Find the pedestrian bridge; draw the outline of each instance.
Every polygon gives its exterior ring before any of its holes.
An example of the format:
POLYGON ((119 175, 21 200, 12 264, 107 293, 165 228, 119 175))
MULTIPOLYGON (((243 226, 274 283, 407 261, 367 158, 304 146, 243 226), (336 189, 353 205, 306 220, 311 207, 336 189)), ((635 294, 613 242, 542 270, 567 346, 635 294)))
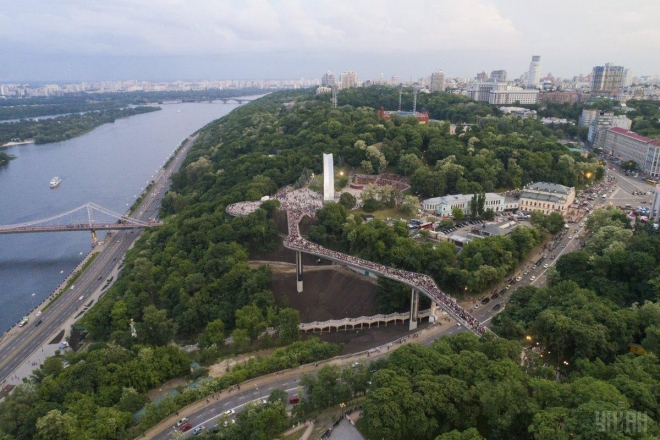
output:
POLYGON ((437 286, 431 277, 427 275, 411 272, 386 266, 356 257, 330 250, 309 241, 300 236, 299 225, 303 213, 291 210, 287 211, 289 232, 283 243, 285 247, 296 252, 297 291, 302 293, 303 287, 303 275, 302 252, 303 252, 341 264, 356 268, 367 274, 371 273, 406 284, 412 288, 410 320, 410 330, 416 329, 419 314, 418 309, 419 292, 423 294, 432 300, 432 308, 436 306, 440 307, 450 316, 467 329, 479 336, 487 330, 480 324, 478 320, 456 303, 454 299, 443 293, 437 286))
POLYGON ((18 224, 0 226, 0 234, 34 233, 41 232, 62 232, 91 231, 94 245, 97 244, 96 231, 103 230, 115 230, 144 229, 162 225, 162 221, 152 221, 146 222, 125 215, 119 214, 91 202, 66 212, 46 218, 18 224))
MULTIPOLYGON (((386 326, 390 323, 394 322, 395 326, 400 320, 401 324, 410 319, 410 315, 407 311, 403 313, 380 314, 369 316, 365 316, 354 318, 347 318, 335 320, 320 321, 316 321, 308 323, 301 323, 298 328, 304 332, 313 332, 320 331, 322 334, 324 331, 331 332, 332 330, 339 331, 355 330, 358 325, 361 330, 365 325, 370 329, 372 324, 378 327, 382 324, 386 326)), ((428 317, 433 314, 432 308, 418 312, 418 318, 423 318, 428 317)))

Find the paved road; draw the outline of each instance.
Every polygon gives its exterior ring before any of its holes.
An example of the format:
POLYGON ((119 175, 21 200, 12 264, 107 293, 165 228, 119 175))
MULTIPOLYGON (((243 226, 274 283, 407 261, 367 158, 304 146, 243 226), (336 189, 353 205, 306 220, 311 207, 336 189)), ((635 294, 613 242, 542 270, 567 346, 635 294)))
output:
MULTIPOLYGON (((275 389, 280 389, 286 391, 289 397, 299 393, 298 387, 302 373, 290 378, 275 380, 265 385, 259 387, 251 386, 242 386, 240 391, 236 390, 230 393, 226 391, 220 393, 219 400, 211 398, 205 407, 188 416, 189 422, 193 427, 183 437, 187 437, 192 436, 192 430, 198 426, 203 425, 209 430, 213 429, 217 424, 230 423, 235 419, 235 414, 225 414, 226 411, 240 412, 245 405, 252 402, 259 403, 264 399, 268 399, 271 392, 275 389)), ((174 426, 151 438, 155 440, 173 438, 176 431, 174 426)))
MULTIPOLYGON (((226 392, 218 393, 219 399, 210 398, 207 404, 202 403, 202 407, 194 410, 191 414, 186 414, 192 427, 182 438, 192 437, 192 430, 201 425, 205 426, 209 430, 226 421, 230 423, 235 418, 235 414, 226 415, 225 411, 232 410, 237 413, 242 410, 246 403, 260 401, 267 398, 274 389, 280 389, 286 391, 289 397, 302 392, 299 388, 299 383, 302 376, 316 371, 327 364, 348 365, 358 360, 362 362, 368 362, 381 356, 385 356, 389 352, 385 350, 370 356, 362 354, 350 358, 320 362, 318 367, 308 366, 303 370, 295 369, 284 374, 285 378, 272 375, 255 379, 260 381, 258 388, 253 385, 241 385, 241 391, 226 392)), ((422 332, 420 338, 410 340, 418 343, 429 345, 436 339, 442 336, 447 336, 468 330, 464 327, 453 322, 439 331, 433 331, 426 337, 422 332)), ((176 429, 173 425, 150 437, 153 440, 162 440, 175 438, 176 429)))
MULTIPOLYGON (((71 289, 63 294, 57 301, 37 318, 33 312, 30 317, 30 323, 22 328, 16 327, 0 341, 0 378, 3 382, 36 351, 49 342, 60 330, 64 329, 69 318, 77 315, 108 289, 101 290, 110 276, 115 274, 122 258, 140 234, 127 231, 108 233, 95 260, 79 278, 71 289), (40 318, 42 322, 39 326, 34 326, 40 318)), ((191 137, 165 170, 161 169, 153 178, 154 185, 149 193, 140 204, 133 216, 141 221, 156 217, 162 198, 169 188, 169 179, 172 173, 177 171, 196 137, 191 137)))

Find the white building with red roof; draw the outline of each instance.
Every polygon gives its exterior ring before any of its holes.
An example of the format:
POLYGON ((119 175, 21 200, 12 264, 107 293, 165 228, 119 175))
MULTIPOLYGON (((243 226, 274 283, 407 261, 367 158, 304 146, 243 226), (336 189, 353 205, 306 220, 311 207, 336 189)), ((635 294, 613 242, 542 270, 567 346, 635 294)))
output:
POLYGON ((614 127, 607 130, 605 140, 603 147, 606 153, 623 161, 635 161, 641 170, 652 176, 660 176, 660 140, 647 138, 636 133, 619 127, 614 127))

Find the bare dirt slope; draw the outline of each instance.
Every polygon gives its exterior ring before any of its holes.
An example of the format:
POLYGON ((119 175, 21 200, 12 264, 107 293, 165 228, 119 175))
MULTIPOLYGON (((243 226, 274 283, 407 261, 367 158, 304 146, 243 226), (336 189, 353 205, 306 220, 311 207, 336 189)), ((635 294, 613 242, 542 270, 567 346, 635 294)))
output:
POLYGON ((312 265, 304 267, 304 292, 298 293, 296 289, 295 265, 287 263, 260 261, 252 261, 251 265, 269 264, 273 272, 274 285, 272 290, 277 303, 297 309, 300 313, 302 322, 310 322, 378 314, 375 302, 376 284, 373 280, 341 266, 321 265, 312 265))

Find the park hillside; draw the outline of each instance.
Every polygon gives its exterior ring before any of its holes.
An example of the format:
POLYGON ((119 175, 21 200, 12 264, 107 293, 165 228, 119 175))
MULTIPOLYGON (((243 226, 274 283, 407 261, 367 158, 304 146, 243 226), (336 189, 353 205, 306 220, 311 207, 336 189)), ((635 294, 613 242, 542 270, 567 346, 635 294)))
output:
MULTIPOLYGON (((262 198, 313 173, 322 173, 321 153, 332 153, 337 164, 367 172, 391 171, 411 178, 410 193, 377 200, 385 207, 409 196, 429 197, 455 193, 478 194, 517 188, 536 180, 581 187, 603 178, 603 170, 595 159, 578 155, 556 141, 578 135, 567 127, 542 125, 539 121, 501 114, 496 108, 455 95, 438 93, 418 96, 418 107, 427 109, 432 123, 421 126, 415 118, 380 119, 378 108, 396 109, 398 92, 381 86, 341 91, 337 109, 332 107, 329 97, 306 90, 271 93, 204 127, 162 204, 163 227, 146 231, 126 257, 123 275, 79 323, 93 342, 83 350, 52 358, 0 405, 0 439, 130 439, 192 401, 256 376, 335 356, 340 347, 313 339, 298 341, 299 312, 273 299, 273 275, 268 267, 250 268, 251 257, 276 248, 281 241, 276 222, 278 202, 265 202, 254 214, 233 218, 224 211, 229 204, 262 198), (223 376, 155 404, 145 393, 174 377, 190 376, 191 361, 206 366, 228 355, 223 339, 233 337, 235 351, 281 346, 271 357, 253 360, 223 376), (196 342, 200 349, 189 354, 179 347, 196 342), (460 128, 450 135, 450 122, 460 128), (131 320, 138 336, 130 335, 131 320), (275 333, 262 336, 268 326, 275 333)), ((584 251, 562 256, 547 288, 524 287, 515 293, 506 309, 494 319, 493 329, 499 338, 461 334, 435 342, 431 347, 413 345, 394 350, 389 358, 353 369, 326 368, 302 380, 306 393, 289 420, 280 395, 271 396, 273 404, 239 414, 236 424, 214 437, 228 439, 275 439, 285 427, 353 398, 361 399, 365 414, 360 427, 369 438, 406 439, 587 439, 652 438, 657 433, 660 368, 656 354, 660 348, 660 234, 651 227, 634 229, 617 211, 607 209, 592 217, 584 251), (598 423, 598 418, 618 411, 648 416, 647 431, 626 434, 598 423), (628 344, 639 344, 646 355, 629 354, 628 344)), ((517 228, 511 235, 474 241, 459 252, 450 244, 419 243, 409 238, 401 223, 365 222, 339 202, 322 209, 308 230, 310 239, 346 252, 396 267, 428 273, 446 291, 476 293, 506 278, 532 249, 563 227, 555 218, 536 216, 532 228, 517 228)), ((384 311, 401 308, 400 285, 379 281, 379 307, 384 311)), ((404 106, 411 106, 412 97, 404 95, 404 106)))

